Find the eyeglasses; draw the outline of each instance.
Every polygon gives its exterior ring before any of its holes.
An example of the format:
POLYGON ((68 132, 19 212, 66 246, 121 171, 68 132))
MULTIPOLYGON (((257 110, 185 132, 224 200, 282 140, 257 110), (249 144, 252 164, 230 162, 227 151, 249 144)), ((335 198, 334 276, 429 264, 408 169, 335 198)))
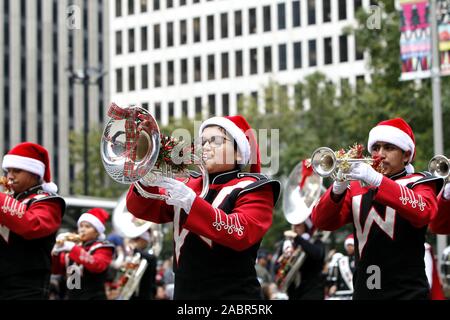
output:
POLYGON ((226 141, 232 141, 223 136, 213 136, 208 139, 207 139, 203 137, 201 139, 201 145, 203 146, 208 142, 210 146, 217 147, 218 147, 222 146, 225 142, 226 141))

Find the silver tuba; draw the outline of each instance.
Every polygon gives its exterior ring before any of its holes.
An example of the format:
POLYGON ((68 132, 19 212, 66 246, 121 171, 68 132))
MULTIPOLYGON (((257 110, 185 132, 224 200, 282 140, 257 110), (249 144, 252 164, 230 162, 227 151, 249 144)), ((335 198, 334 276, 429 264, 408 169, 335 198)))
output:
POLYGON ((446 182, 449 182, 450 172, 450 159, 449 159, 443 155, 435 155, 429 162, 428 167, 428 171, 432 174, 437 177, 443 178, 446 182))
MULTIPOLYGON (((310 159, 301 162, 292 170, 285 186, 283 198, 283 212, 286 219, 290 224, 295 225, 305 222, 309 217, 314 206, 324 192, 323 179, 320 175, 316 174, 310 167, 310 159)), ((306 254, 301 247, 297 247, 293 252, 290 252, 286 257, 283 252, 277 261, 281 264, 276 276, 276 282, 280 291, 286 293, 290 285, 295 281, 299 284, 298 272, 305 260, 306 254)), ((317 230, 311 238, 311 242, 318 237, 322 237, 323 242, 329 237, 330 232, 321 232, 317 230)), ((285 239, 293 240, 296 236, 293 231, 289 230, 285 232, 285 239)))
POLYGON ((200 197, 205 197, 208 191, 209 182, 208 173, 201 157, 198 153, 199 148, 192 148, 192 144, 185 142, 178 142, 174 138, 161 135, 157 122, 147 110, 139 107, 120 107, 112 103, 108 111, 109 120, 106 124, 102 136, 100 149, 102 161, 106 171, 111 178, 122 184, 133 184, 142 197, 165 200, 167 195, 153 194, 143 189, 138 181, 150 183, 162 176, 172 178, 177 178, 186 182, 193 170, 203 177, 203 185, 200 197), (168 142, 176 146, 171 149, 166 148, 168 142))

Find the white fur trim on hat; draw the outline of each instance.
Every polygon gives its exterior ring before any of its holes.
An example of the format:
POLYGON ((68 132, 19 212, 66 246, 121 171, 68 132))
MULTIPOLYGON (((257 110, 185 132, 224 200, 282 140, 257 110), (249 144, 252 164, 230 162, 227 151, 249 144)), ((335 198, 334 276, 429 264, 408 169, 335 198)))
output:
POLYGON ((239 150, 241 154, 243 160, 243 164, 248 164, 250 157, 250 145, 244 132, 234 123, 230 120, 226 118, 222 117, 212 117, 201 124, 199 131, 200 136, 205 127, 213 125, 219 126, 223 128, 233 137, 237 144, 239 150))
POLYGON ((103 224, 98 218, 93 215, 89 213, 83 213, 78 220, 77 225, 79 227, 82 221, 83 222, 88 222, 93 225, 94 228, 101 234, 103 234, 105 230, 105 226, 103 224))
POLYGON ((43 183, 42 185, 42 189, 47 192, 52 193, 57 193, 58 189, 57 185, 55 183, 51 182, 47 183, 43 183))
POLYGON ((404 151, 411 151, 409 162, 413 160, 414 155, 415 145, 413 141, 410 136, 400 129, 392 126, 386 125, 380 125, 373 127, 369 134, 368 145, 368 149, 371 153, 372 147, 377 141, 383 142, 390 143, 398 147, 404 151))
POLYGON ((354 240, 353 238, 349 238, 347 239, 346 239, 344 243, 344 247, 348 246, 349 245, 354 245, 354 240))
POLYGON ((10 155, 8 154, 3 157, 2 169, 6 170, 9 168, 14 168, 24 170, 38 175, 42 178, 44 176, 45 168, 45 164, 38 160, 32 158, 15 155, 10 155))

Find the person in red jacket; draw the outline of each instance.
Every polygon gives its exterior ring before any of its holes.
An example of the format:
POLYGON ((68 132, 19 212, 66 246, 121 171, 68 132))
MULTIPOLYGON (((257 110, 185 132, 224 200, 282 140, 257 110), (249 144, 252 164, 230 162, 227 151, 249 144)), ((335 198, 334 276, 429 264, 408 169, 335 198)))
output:
POLYGON ((98 208, 94 208, 81 215, 77 222, 78 228, 79 244, 77 244, 73 234, 65 233, 58 235, 55 246, 52 251, 53 257, 53 266, 52 270, 54 274, 67 274, 67 295, 69 300, 106 300, 106 296, 105 285, 108 267, 112 260, 114 249, 114 245, 104 240, 105 223, 110 215, 104 209, 98 208))
POLYGON ((260 174, 260 165, 259 150, 253 133, 248 123, 241 115, 222 117, 212 117, 201 124, 199 133, 203 148, 203 156, 209 176, 209 191, 205 198, 199 198, 202 187, 202 177, 190 177, 186 184, 173 179, 164 178, 151 185, 145 186, 146 190, 153 193, 161 193, 165 191, 169 198, 165 201, 147 199, 141 196, 134 185, 130 189, 127 196, 127 208, 136 217, 158 223, 174 222, 174 266, 175 280, 174 299, 262 299, 262 293, 255 269, 257 252, 263 237, 271 225, 274 206, 279 196, 280 184, 260 174), (250 164, 250 173, 243 172, 244 167, 250 164))
POLYGON ((56 193, 57 187, 51 180, 50 162, 47 150, 39 144, 25 142, 17 145, 13 148, 3 157, 2 168, 6 173, 5 186, 9 193, 0 193, 0 300, 9 299, 49 299, 51 265, 51 250, 55 242, 56 233, 60 226, 65 209, 65 201, 56 193))
POLYGON ((428 299, 430 290, 425 272, 424 261, 424 246, 426 229, 437 210, 437 195, 442 188, 443 180, 428 173, 414 173, 410 163, 415 157, 415 141, 412 129, 403 119, 397 118, 381 122, 369 132, 368 149, 374 157, 380 157, 383 171, 378 172, 368 164, 360 162, 352 167, 349 176, 352 182, 336 180, 321 198, 312 211, 312 221, 318 228, 333 231, 348 223, 352 223, 354 227, 356 269, 353 277, 354 289, 353 299, 428 299), (364 182, 368 186, 361 186, 360 181, 364 182))
POLYGON ((445 186, 443 191, 438 198, 438 209, 437 214, 433 218, 430 224, 430 231, 437 234, 450 234, 450 183, 447 183, 445 186))

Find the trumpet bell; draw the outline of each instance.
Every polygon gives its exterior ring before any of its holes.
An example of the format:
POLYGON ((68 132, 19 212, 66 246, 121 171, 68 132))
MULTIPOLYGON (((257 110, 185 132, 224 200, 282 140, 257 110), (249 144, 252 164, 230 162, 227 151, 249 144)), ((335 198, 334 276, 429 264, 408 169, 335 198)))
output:
POLYGON ((322 177, 327 177, 331 175, 335 170, 337 162, 335 154, 333 150, 327 147, 322 147, 315 150, 312 155, 311 160, 311 165, 315 173, 322 177))
POLYGON ((131 184, 138 181, 152 169, 158 157, 160 146, 160 131, 157 123, 151 114, 145 109, 138 107, 131 107, 127 109, 130 115, 127 119, 117 119, 111 118, 106 124, 103 132, 100 149, 102 161, 106 171, 111 178, 116 181, 123 184, 131 184), (130 136, 130 126, 136 126, 139 130, 135 133, 137 136, 130 136))
POLYGON ((290 174, 284 190, 283 199, 283 211, 286 219, 289 223, 294 225, 302 223, 310 216, 313 206, 320 197, 323 191, 322 181, 323 182, 322 177, 317 174, 312 173, 309 175, 304 168, 303 162, 299 162, 290 174), (301 185, 302 179, 304 182, 302 186, 301 185))
POLYGON ((445 179, 447 179, 450 175, 450 160, 446 157, 442 155, 435 155, 429 162, 428 167, 428 171, 435 176, 445 179))

